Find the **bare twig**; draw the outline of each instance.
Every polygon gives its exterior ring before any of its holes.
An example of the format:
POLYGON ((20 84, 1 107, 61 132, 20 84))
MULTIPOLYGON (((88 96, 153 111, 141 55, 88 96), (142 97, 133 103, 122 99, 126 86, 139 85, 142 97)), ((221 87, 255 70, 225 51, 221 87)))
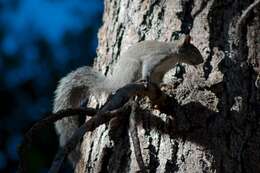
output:
POLYGON ((137 128, 136 119, 137 104, 135 101, 132 101, 131 110, 130 118, 129 123, 129 129, 133 144, 134 151, 137 162, 140 170, 139 172, 145 173, 147 172, 145 166, 143 159, 140 145, 140 141, 139 141, 137 128))
POLYGON ((260 74, 259 72, 255 82, 255 86, 258 88, 260 88, 260 74))
MULTIPOLYGON (((247 20, 254 8, 260 5, 260 0, 257 0, 253 3, 243 12, 236 25, 236 42, 235 42, 238 47, 238 49, 237 56, 242 53, 243 48, 242 39, 243 35, 242 34, 243 27, 247 26, 246 25, 246 22, 247 20)), ((255 85, 258 89, 259 87, 259 78, 258 76, 255 82, 255 85)), ((260 76, 260 71, 259 66, 258 68, 254 68, 255 72, 260 76)))
POLYGON ((22 143, 19 147, 19 151, 18 151, 20 159, 18 170, 19 173, 27 172, 25 160, 25 154, 29 144, 31 143, 33 134, 38 130, 51 124, 65 117, 74 116, 92 116, 96 114, 97 112, 97 110, 92 108, 79 108, 77 109, 71 109, 61 110, 55 113, 49 112, 51 113, 46 113, 45 118, 34 124, 28 131, 25 135, 22 143))
POLYGON ((259 5, 260 4, 260 0, 257 0, 249 6, 242 14, 239 19, 236 25, 236 34, 237 38, 236 43, 238 45, 240 52, 242 48, 241 41, 242 33, 242 29, 245 25, 248 18, 253 9, 259 5))
POLYGON ((102 108, 102 110, 111 110, 116 109, 125 104, 131 97, 136 96, 143 96, 141 97, 147 96, 149 97, 153 104, 157 105, 159 109, 165 107, 166 103, 167 95, 161 91, 159 87, 155 84, 151 83, 149 83, 147 87, 143 82, 135 82, 137 83, 132 83, 125 86, 117 90, 115 94, 112 96, 111 97, 102 108))
POLYGON ((76 116, 90 116, 90 117, 94 116, 97 112, 97 110, 93 108, 70 108, 72 109, 61 110, 55 113, 47 113, 47 117, 36 123, 32 126, 28 132, 27 132, 25 137, 28 139, 31 138, 31 137, 36 130, 55 122, 65 117, 76 116))
POLYGON ((60 148, 55 157, 51 167, 49 171, 49 173, 58 173, 63 162, 65 158, 75 147, 79 142, 86 132, 96 130, 94 129, 98 127, 102 124, 107 122, 114 117, 120 115, 121 112, 125 111, 128 107, 130 105, 126 104, 124 106, 118 109, 112 111, 104 112, 100 112, 93 117, 76 130, 76 131, 67 143, 67 144, 60 148))
POLYGON ((144 85, 144 83, 131 83, 117 90, 117 92, 111 97, 96 115, 85 123, 78 129, 76 131, 73 135, 63 147, 59 149, 58 153, 57 153, 50 169, 48 173, 58 173, 63 162, 66 156, 75 148, 79 141, 83 138, 84 134, 88 131, 92 131, 96 128, 102 124, 108 122, 112 118, 121 114, 118 114, 128 108, 128 104, 124 104, 132 97, 137 95, 142 96, 147 96, 155 103, 159 105, 164 104, 163 100, 166 99, 166 95, 163 93, 161 91, 156 84, 152 84, 152 83, 147 86, 144 85))

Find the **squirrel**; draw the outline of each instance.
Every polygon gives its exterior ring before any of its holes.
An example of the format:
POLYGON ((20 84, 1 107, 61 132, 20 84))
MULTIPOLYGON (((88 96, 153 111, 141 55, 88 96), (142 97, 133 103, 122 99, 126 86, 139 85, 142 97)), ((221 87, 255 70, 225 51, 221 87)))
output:
MULTIPOLYGON (((160 84, 165 73, 171 69, 177 63, 184 63, 192 65, 197 65, 203 63, 203 58, 199 50, 194 45, 190 43, 192 37, 188 36, 183 36, 174 42, 144 41, 137 43, 124 52, 120 57, 114 68, 113 74, 106 77, 99 72, 88 66, 81 67, 70 73, 60 80, 59 84, 55 92, 55 96, 53 110, 54 113, 62 109, 75 108, 80 107, 82 101, 88 99, 89 95, 95 93, 100 89, 110 93, 130 83, 141 79, 142 80, 160 84)), ((59 136, 59 141, 61 146, 65 145, 75 131, 79 126, 79 120, 74 116, 64 118, 56 122, 55 125, 56 130, 59 136)), ((73 151, 69 156, 69 160, 75 165, 80 156, 78 151, 73 151)))

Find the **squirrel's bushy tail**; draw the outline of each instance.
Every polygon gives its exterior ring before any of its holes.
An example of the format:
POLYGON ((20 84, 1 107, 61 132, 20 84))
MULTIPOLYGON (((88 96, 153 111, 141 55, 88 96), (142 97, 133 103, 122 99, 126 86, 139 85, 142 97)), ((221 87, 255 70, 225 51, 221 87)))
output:
MULTIPOLYGON (((88 98, 93 88, 97 88, 104 80, 105 78, 101 73, 96 71, 93 68, 86 66, 77 69, 61 79, 57 88, 55 92, 55 95, 53 107, 53 111, 54 113, 61 110, 71 108, 80 108, 82 101, 88 100, 88 98)), ((55 127, 59 137, 60 146, 64 146, 79 126, 79 119, 76 115, 72 117, 67 117, 60 120, 55 123, 55 127)), ((77 149, 70 154, 69 158, 74 167, 77 161, 80 157, 80 151, 78 146, 77 149)))

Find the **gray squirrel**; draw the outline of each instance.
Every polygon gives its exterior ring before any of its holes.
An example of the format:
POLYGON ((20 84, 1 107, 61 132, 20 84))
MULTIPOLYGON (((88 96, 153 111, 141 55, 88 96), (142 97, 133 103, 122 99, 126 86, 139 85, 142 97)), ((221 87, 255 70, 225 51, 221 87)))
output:
MULTIPOLYGON (((114 68, 112 75, 106 77, 99 72, 88 66, 81 67, 70 73, 60 80, 59 84, 55 92, 55 95, 53 111, 54 113, 60 110, 71 108, 76 108, 80 107, 82 101, 87 99, 89 95, 101 90, 105 90, 109 94, 125 85, 138 80, 143 80, 155 83, 160 84, 165 73, 171 69, 177 62, 193 65, 197 65, 203 62, 203 58, 199 50, 194 45, 190 43, 190 36, 182 36, 180 39, 170 43, 155 41, 144 41, 137 43, 124 52, 120 57, 114 68)), ((56 122, 55 125, 56 130, 59 136, 59 141, 61 146, 65 145, 75 131, 79 126, 79 120, 74 116, 64 118, 56 122)), ((79 155, 79 151, 73 151, 69 156, 70 161, 75 165, 80 156, 79 155)))

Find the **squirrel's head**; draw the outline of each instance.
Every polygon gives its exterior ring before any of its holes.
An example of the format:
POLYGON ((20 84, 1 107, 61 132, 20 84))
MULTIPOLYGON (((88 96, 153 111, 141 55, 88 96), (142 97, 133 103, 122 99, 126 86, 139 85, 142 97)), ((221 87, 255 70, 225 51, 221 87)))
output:
POLYGON ((180 60, 185 63, 193 65, 197 65, 203 63, 203 58, 200 52, 194 45, 190 43, 191 39, 192 38, 188 35, 184 36, 180 39, 179 46, 178 45, 179 49, 178 51, 180 58, 180 60))

